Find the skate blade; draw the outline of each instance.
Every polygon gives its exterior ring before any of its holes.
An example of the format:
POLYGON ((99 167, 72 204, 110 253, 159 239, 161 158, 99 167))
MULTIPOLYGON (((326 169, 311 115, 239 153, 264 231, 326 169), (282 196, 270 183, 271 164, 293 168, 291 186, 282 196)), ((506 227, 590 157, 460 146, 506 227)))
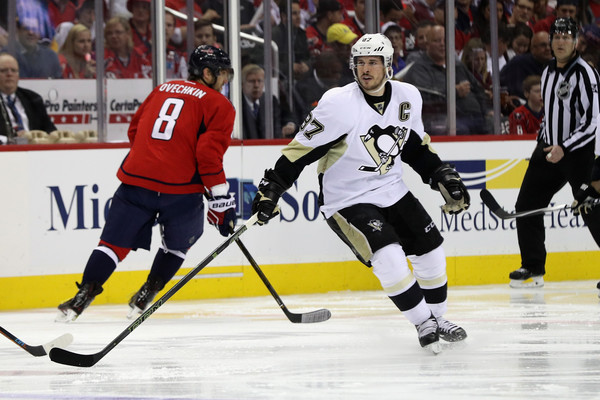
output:
POLYGON ((524 281, 522 280, 511 280, 509 284, 510 287, 519 289, 522 288, 542 288, 544 285, 544 281, 542 277, 534 277, 524 281))
POLYGON ((72 322, 76 320, 78 316, 73 310, 68 310, 66 314, 61 311, 59 311, 55 319, 55 322, 59 322, 66 323, 72 322))
POLYGON ((441 343, 438 341, 437 341, 423 347, 425 349, 432 352, 435 355, 441 353, 442 349, 441 343))
POLYGON ((127 319, 133 319, 134 317, 136 318, 143 313, 143 310, 136 306, 132 306, 134 307, 131 307, 129 312, 127 316, 127 319))

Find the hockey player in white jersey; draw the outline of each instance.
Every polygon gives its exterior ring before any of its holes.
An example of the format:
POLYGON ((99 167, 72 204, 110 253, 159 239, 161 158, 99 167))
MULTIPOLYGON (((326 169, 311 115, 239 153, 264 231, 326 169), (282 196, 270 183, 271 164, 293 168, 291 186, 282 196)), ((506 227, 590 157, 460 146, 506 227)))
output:
POLYGON ((417 329, 420 345, 438 353, 440 349, 439 340, 460 341, 467 337, 465 330, 443 318, 447 308, 447 283, 445 255, 441 246, 443 238, 431 218, 403 181, 403 162, 410 166, 435 190, 440 191, 446 203, 442 208, 447 213, 459 213, 469 207, 470 197, 459 175, 451 165, 442 162, 430 146, 430 138, 424 131, 421 115, 422 99, 417 89, 409 84, 391 81, 393 48, 389 40, 382 34, 365 34, 352 46, 350 65, 356 82, 327 91, 305 119, 296 136, 283 150, 273 169, 266 170, 253 203, 253 213, 258 213, 259 224, 264 224, 279 213, 277 203, 282 194, 291 186, 306 165, 317 160, 320 186, 320 209, 328 224, 351 249, 359 260, 372 269, 387 295, 417 329), (409 268, 407 258, 411 261, 414 273, 409 268))

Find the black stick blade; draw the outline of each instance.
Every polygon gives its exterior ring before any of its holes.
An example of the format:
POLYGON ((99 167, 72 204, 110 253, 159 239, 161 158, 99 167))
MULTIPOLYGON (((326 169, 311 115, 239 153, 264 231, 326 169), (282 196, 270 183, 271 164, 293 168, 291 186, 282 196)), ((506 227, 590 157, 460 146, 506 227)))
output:
POLYGON ((87 355, 75 353, 61 348, 56 347, 51 349, 49 355, 50 359, 54 362, 66 365, 82 367, 90 367, 96 364, 97 361, 103 357, 97 357, 97 354, 93 354, 87 355))
POLYGON ((483 202, 491 211, 495 213, 495 211, 502 208, 496 200, 492 195, 487 189, 482 189, 480 192, 480 197, 483 202))
POLYGON ((331 312, 327 309, 322 309, 318 310, 302 314, 301 323, 314 323, 323 322, 327 320, 331 317, 331 312))

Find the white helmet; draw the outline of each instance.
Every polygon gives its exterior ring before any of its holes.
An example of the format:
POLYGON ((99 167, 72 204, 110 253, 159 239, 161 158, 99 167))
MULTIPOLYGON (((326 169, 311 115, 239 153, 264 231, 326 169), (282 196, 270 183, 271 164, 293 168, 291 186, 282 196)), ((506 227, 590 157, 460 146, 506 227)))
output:
POLYGON ((381 56, 386 70, 386 80, 392 79, 393 74, 392 65, 392 61, 394 50, 390 40, 384 35, 380 33, 376 33, 374 34, 365 34, 352 46, 349 64, 356 80, 358 81, 356 70, 356 61, 357 57, 366 56, 381 56))

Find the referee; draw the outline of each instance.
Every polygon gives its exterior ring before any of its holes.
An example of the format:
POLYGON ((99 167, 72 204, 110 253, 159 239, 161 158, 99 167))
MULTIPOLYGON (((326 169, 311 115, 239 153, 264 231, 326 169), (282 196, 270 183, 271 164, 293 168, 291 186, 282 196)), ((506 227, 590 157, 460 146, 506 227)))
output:
MULTIPOLYGON (((599 80, 598 72, 581 58, 575 49, 577 42, 578 27, 572 18, 557 18, 550 28, 550 43, 554 58, 544 70, 542 76, 542 93, 545 115, 538 137, 538 141, 525 174, 515 207, 516 212, 547 207, 553 197, 566 183, 570 184, 574 195, 582 184, 589 182, 590 172, 594 163, 594 142, 599 112, 598 87, 599 80)), ((541 215, 517 219, 516 225, 521 256, 521 268, 509 274, 511 287, 543 287, 546 256, 544 219, 541 215)), ((581 214, 596 243, 600 246, 600 208, 596 208, 589 214, 581 214)))

